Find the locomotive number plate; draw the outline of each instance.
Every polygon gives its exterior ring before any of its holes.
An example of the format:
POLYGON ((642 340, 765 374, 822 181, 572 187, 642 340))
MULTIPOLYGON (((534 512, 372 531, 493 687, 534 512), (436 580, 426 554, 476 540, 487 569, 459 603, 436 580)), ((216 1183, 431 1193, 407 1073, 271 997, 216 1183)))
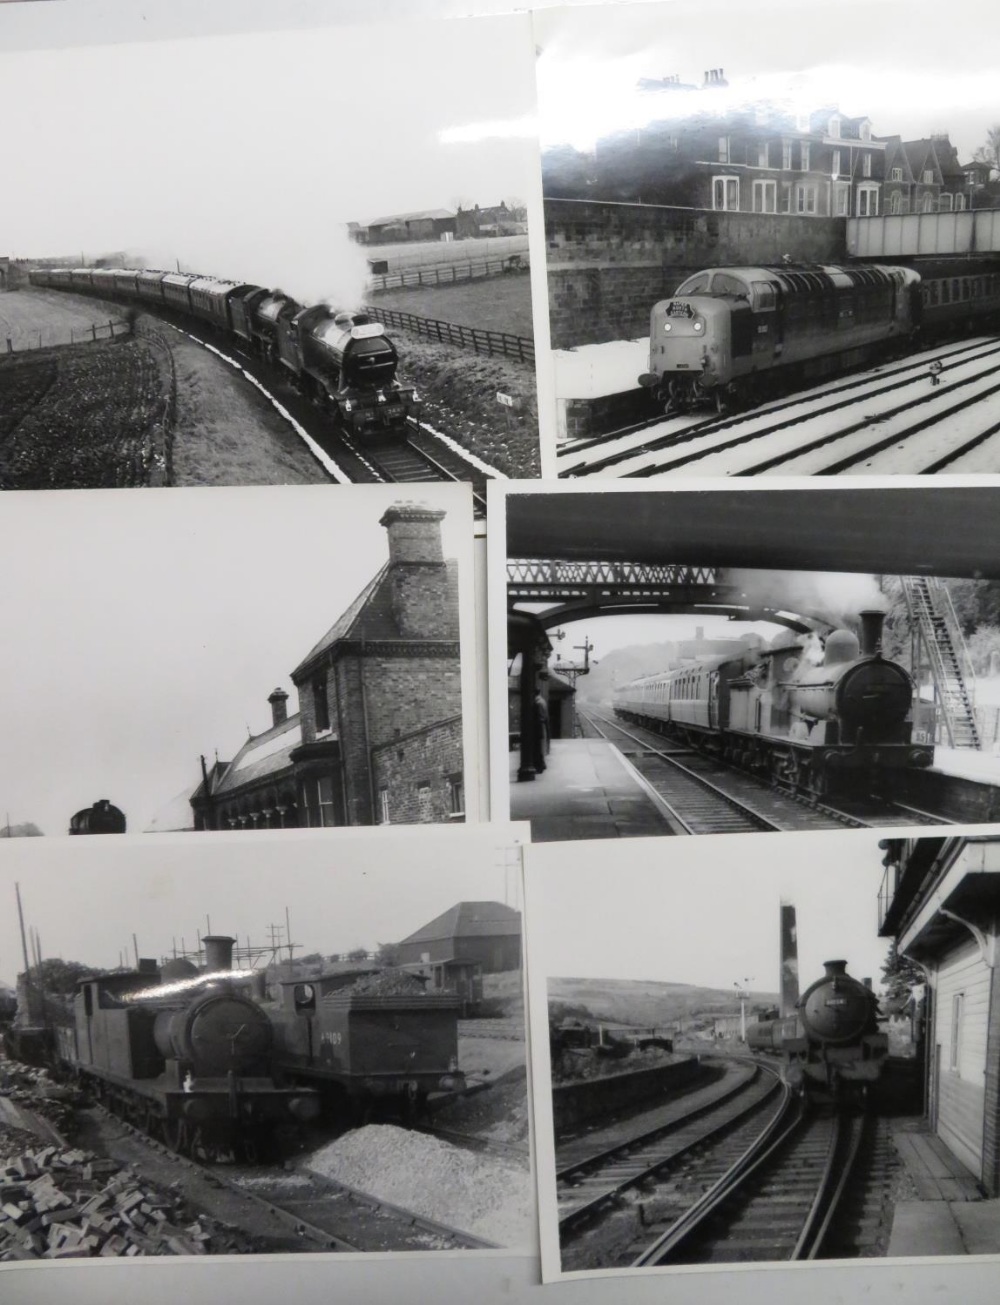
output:
POLYGON ((833 997, 826 1000, 825 1005, 828 1007, 844 1007, 849 1003, 845 997, 833 997))

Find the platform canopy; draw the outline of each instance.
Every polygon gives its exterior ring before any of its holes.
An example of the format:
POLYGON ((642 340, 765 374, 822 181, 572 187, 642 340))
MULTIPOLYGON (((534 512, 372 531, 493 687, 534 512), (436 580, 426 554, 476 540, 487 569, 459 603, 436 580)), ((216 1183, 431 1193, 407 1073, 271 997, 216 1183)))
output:
POLYGON ((1000 578, 1000 486, 942 484, 916 487, 909 485, 898 487, 853 486, 807 489, 686 490, 682 487, 625 493, 612 486, 604 491, 507 493, 507 557, 593 561, 668 562, 701 566, 830 571, 973 578, 1000 578))

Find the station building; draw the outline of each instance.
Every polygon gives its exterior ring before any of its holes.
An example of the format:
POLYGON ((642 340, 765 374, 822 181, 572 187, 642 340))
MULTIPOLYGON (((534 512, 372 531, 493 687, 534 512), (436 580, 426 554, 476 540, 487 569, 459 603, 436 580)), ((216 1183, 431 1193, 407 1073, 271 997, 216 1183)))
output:
POLYGON ((249 829, 444 822, 463 819, 464 799, 457 565, 443 558, 440 523, 445 513, 410 503, 392 506, 379 522, 388 533, 389 560, 290 674, 298 697, 298 711, 288 713, 288 694, 279 688, 270 693, 271 725, 248 739, 229 761, 202 762, 202 778, 189 800, 196 830, 249 829))
POLYGON ((927 976, 926 1019, 925 1112, 932 1130, 991 1197, 1000 1196, 1000 888, 1000 837, 963 837, 883 841, 885 873, 879 901, 880 935, 897 939, 897 950, 917 963, 927 976))

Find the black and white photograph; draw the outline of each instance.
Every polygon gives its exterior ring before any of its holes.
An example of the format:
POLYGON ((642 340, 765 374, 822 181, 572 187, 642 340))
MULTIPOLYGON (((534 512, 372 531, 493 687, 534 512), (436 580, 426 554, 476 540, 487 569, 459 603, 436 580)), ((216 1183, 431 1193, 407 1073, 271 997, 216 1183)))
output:
POLYGON ((545 9, 535 14, 549 305, 557 421, 557 472, 566 477, 987 473, 1000 471, 996 338, 1000 300, 1000 111, 996 93, 998 18, 969 0, 948 7, 916 1, 846 5, 833 18, 775 0, 749 7, 732 0, 545 9))
POLYGON ((506 536, 491 535, 491 784, 495 814, 531 822, 533 841, 976 823, 996 821, 1000 799, 1000 643, 995 604, 1000 569, 999 490, 979 484, 816 489, 807 481, 777 490, 716 488, 659 490, 610 486, 582 492, 565 485, 506 487, 506 536))
POLYGON ((469 487, 418 485, 406 497, 394 486, 299 487, 72 494, 6 494, 0 507, 1 702, 4 725, 0 767, 0 835, 8 836, 276 829, 459 822, 478 813, 477 744, 472 578, 472 517, 469 487))
POLYGON ((333 841, 314 836, 154 840, 20 841, 0 859, 0 968, 4 1055, 0 1063, 1 1256, 16 1261, 278 1253, 455 1251, 533 1247, 537 1230, 530 1162, 521 947, 521 834, 499 826, 480 830, 341 831, 333 841))
POLYGON ((805 834, 761 843, 737 836, 711 846, 686 843, 666 858, 662 844, 643 839, 621 854, 597 842, 529 848, 524 855, 543 1267, 545 1278, 667 1269, 1000 1253, 997 1087, 1000 1082, 1000 1040, 988 1014, 995 997, 996 910, 1000 888, 1000 843, 995 836, 888 837, 844 831, 824 841, 805 834))
POLYGON ((0 100, 22 123, 5 178, 0 251, 0 487, 18 489, 462 480, 481 490, 489 477, 540 475, 526 201, 537 180, 532 49, 527 15, 362 25, 358 6, 297 30, 247 32, 0 53, 0 100))

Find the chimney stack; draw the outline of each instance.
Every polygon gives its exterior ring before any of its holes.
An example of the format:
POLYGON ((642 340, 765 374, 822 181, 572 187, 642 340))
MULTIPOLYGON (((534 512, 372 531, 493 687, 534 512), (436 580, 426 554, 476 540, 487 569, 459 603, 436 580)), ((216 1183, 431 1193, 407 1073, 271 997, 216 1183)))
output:
POLYGON ((431 509, 415 504, 399 503, 388 509, 381 519, 380 524, 387 529, 389 540, 390 566, 401 564, 442 564, 443 556, 440 529, 440 523, 446 515, 444 511, 431 509))
POLYGON ((212 973, 223 971, 231 971, 233 950, 235 939, 229 936, 219 935, 205 935, 202 939, 205 949, 205 964, 207 972, 212 973))
POLYGON ((279 687, 269 695, 268 700, 272 710, 272 725, 277 726, 287 721, 287 706, 288 694, 279 687))
POLYGON ((873 609, 868 609, 860 612, 859 617, 861 624, 860 651, 862 656, 874 656, 881 648, 883 627, 885 616, 884 612, 873 609))
POLYGON ((393 615, 400 637, 448 640, 458 639, 457 590, 453 576, 443 557, 440 523, 445 515, 443 511, 401 502, 387 510, 379 522, 387 529, 390 553, 388 574, 391 585, 393 615))

